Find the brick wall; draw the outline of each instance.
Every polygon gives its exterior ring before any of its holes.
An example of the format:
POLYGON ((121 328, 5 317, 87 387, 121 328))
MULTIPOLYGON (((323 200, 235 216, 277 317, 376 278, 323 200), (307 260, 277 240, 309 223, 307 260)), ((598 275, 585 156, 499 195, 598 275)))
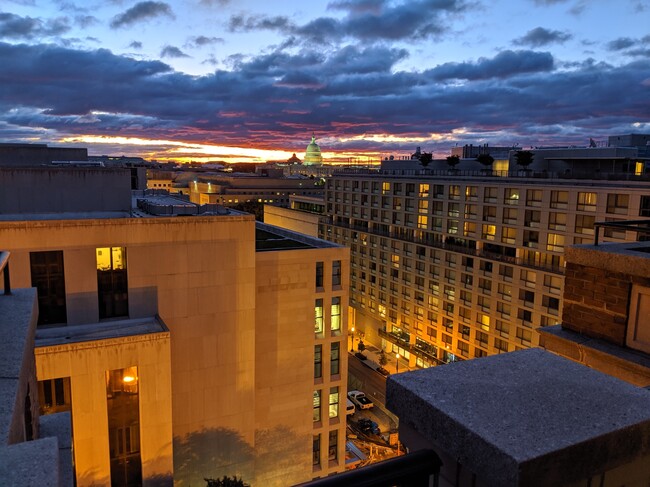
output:
POLYGON ((604 339, 622 346, 625 345, 625 338, 631 286, 633 282, 647 285, 650 280, 623 273, 607 271, 606 269, 591 267, 567 262, 564 294, 564 300, 562 321, 563 327, 589 336, 604 339))

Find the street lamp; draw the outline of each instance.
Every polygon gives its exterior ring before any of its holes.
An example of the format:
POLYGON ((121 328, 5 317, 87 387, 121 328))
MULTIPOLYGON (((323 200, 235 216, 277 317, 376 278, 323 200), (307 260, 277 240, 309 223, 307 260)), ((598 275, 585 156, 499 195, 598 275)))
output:
POLYGON ((355 329, 353 325, 351 328, 351 352, 355 351, 354 350, 354 333, 355 329))
POLYGON ((399 353, 396 353, 396 374, 400 373, 399 372, 399 360, 400 356, 399 353))

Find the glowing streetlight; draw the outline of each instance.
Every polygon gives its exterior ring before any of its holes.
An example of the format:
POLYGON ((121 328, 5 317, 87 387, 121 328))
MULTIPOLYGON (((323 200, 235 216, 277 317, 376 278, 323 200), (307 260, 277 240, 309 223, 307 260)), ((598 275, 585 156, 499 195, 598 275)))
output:
POLYGON ((354 350, 354 335, 355 329, 353 325, 351 328, 351 352, 355 351, 354 350))
POLYGON ((400 356, 399 353, 396 353, 396 373, 399 373, 399 360, 400 356))

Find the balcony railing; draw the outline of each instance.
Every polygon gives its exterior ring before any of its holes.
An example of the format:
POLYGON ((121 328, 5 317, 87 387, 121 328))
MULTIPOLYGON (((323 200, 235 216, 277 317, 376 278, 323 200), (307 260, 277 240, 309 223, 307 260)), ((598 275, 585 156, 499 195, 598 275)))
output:
POLYGON ((608 228, 612 228, 630 231, 635 231, 639 234, 650 235, 650 220, 634 220, 610 222, 594 222, 594 246, 599 244, 600 227, 608 228))
POLYGON ((353 230, 362 231, 373 235, 392 238, 413 243, 442 249, 460 253, 474 257, 479 257, 529 268, 560 274, 564 274, 564 269, 559 266, 553 265, 501 254, 484 250, 480 250, 434 239, 431 235, 426 235, 422 237, 409 236, 406 232, 384 231, 374 228, 364 228, 339 220, 335 221, 330 217, 325 216, 321 218, 321 224, 326 225, 353 230))
POLYGON ((438 359, 437 355, 434 350, 427 350, 417 344, 412 344, 397 334, 388 332, 380 328, 378 331, 379 336, 387 340, 392 343, 401 347, 418 357, 431 363, 441 365, 446 363, 442 360, 438 359))
POLYGON ((439 487, 439 474, 442 463, 437 454, 432 450, 419 450, 409 454, 393 458, 335 475, 302 484, 298 487, 390 487, 394 486, 401 487, 439 487))

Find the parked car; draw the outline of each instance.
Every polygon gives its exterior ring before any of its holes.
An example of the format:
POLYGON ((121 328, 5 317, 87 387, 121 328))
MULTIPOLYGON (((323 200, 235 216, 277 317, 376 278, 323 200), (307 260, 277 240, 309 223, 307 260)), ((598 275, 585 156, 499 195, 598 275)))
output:
POLYGON ((367 434, 380 435, 380 429, 375 421, 369 419, 363 418, 357 422, 359 428, 363 433, 367 434))
POLYGON ((356 409, 354 403, 349 399, 347 399, 346 414, 347 415, 352 415, 355 413, 356 409))
POLYGON ((360 409, 370 409, 374 407, 374 405, 372 401, 366 397, 365 393, 357 390, 353 390, 348 392, 348 397, 354 404, 354 405, 360 409))

